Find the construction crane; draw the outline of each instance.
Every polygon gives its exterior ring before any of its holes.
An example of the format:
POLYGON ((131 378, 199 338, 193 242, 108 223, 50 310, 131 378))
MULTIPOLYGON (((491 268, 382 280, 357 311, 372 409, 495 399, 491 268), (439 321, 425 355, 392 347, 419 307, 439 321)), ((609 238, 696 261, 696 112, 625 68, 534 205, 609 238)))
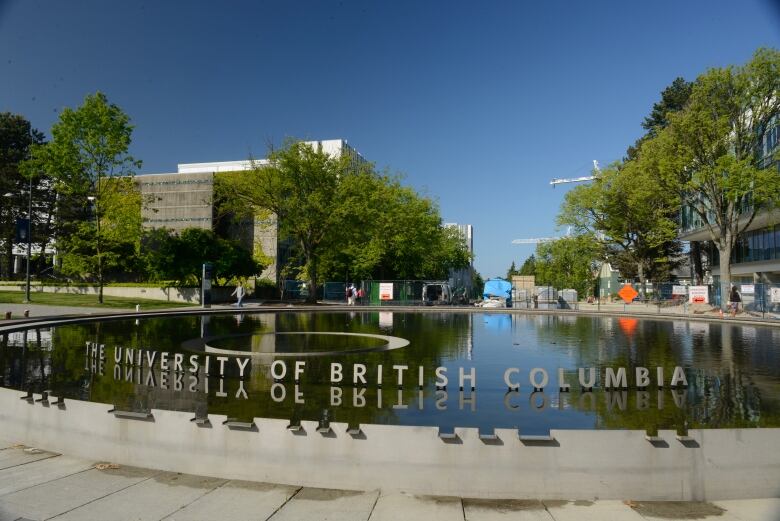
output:
MULTIPOLYGON (((512 241, 512 244, 535 244, 555 241, 560 239, 563 237, 547 237, 545 238, 536 238, 516 239, 512 241)), ((565 237, 570 236, 572 231, 572 227, 568 227, 565 237)))
POLYGON ((598 175, 601 171, 597 160, 593 160, 594 174, 589 176, 584 176, 573 178, 554 178, 550 181, 550 185, 554 187, 559 184, 572 183, 591 181, 591 180, 596 179, 598 175))
POLYGON ((557 237, 551 237, 547 238, 537 238, 517 239, 513 240, 511 244, 535 244, 547 242, 551 242, 560 239, 557 237))

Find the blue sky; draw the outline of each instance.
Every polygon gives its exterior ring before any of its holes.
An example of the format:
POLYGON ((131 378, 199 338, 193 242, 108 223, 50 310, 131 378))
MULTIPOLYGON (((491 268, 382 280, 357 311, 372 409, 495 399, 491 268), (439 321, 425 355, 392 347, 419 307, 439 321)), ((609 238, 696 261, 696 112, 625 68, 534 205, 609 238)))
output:
POLYGON ((708 67, 744 63, 759 46, 780 47, 780 7, 766 0, 720 1, 494 1, 244 1, 139 2, 0 0, 0 110, 23 114, 47 134, 63 106, 78 107, 85 95, 100 90, 129 114, 136 127, 131 152, 144 163, 140 173, 173 172, 179 162, 220 161, 264 155, 267 143, 294 137, 309 139, 345 138, 370 161, 405 175, 405 182, 439 201, 444 220, 475 225, 476 268, 486 277, 502 274, 513 260, 522 263, 534 247, 511 245, 512 239, 556 235, 555 216, 567 188, 550 188, 550 178, 587 175, 592 158, 605 164, 619 158, 642 132, 641 123, 663 88, 679 75, 691 80, 708 67))

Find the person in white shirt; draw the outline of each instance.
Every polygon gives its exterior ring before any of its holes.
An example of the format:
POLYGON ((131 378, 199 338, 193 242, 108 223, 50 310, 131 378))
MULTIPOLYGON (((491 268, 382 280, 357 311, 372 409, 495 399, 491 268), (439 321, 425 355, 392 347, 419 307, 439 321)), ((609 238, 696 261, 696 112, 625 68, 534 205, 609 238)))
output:
POLYGON ((231 295, 235 295, 237 299, 237 307, 242 307, 242 302, 243 298, 245 295, 245 290, 241 282, 239 282, 237 286, 233 292, 232 291, 231 295))

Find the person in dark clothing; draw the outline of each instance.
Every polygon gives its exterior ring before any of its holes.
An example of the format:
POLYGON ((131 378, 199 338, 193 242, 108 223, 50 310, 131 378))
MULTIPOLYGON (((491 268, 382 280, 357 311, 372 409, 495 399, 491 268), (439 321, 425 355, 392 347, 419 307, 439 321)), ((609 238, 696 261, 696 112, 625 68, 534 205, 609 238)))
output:
POLYGON ((735 316, 738 310, 741 300, 741 296, 737 290, 736 286, 732 286, 729 297, 729 306, 731 309, 733 318, 735 316))

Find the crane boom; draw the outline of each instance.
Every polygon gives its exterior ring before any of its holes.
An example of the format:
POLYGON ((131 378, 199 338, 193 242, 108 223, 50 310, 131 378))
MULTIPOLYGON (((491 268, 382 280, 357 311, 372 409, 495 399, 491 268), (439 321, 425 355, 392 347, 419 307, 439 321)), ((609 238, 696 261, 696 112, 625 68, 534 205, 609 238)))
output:
POLYGON ((553 185, 569 183, 583 182, 590 181, 596 178, 595 174, 590 176, 585 176, 574 178, 554 178, 550 181, 550 185, 553 185))
POLYGON ((596 179, 601 172, 599 164, 597 160, 593 160, 593 170, 594 174, 592 175, 573 178, 554 178, 550 181, 550 185, 554 186, 558 184, 585 182, 590 181, 596 179))
POLYGON ((511 244, 536 244, 546 242, 551 242, 557 240, 558 238, 553 237, 549 238, 537 238, 517 239, 513 240, 511 244))

